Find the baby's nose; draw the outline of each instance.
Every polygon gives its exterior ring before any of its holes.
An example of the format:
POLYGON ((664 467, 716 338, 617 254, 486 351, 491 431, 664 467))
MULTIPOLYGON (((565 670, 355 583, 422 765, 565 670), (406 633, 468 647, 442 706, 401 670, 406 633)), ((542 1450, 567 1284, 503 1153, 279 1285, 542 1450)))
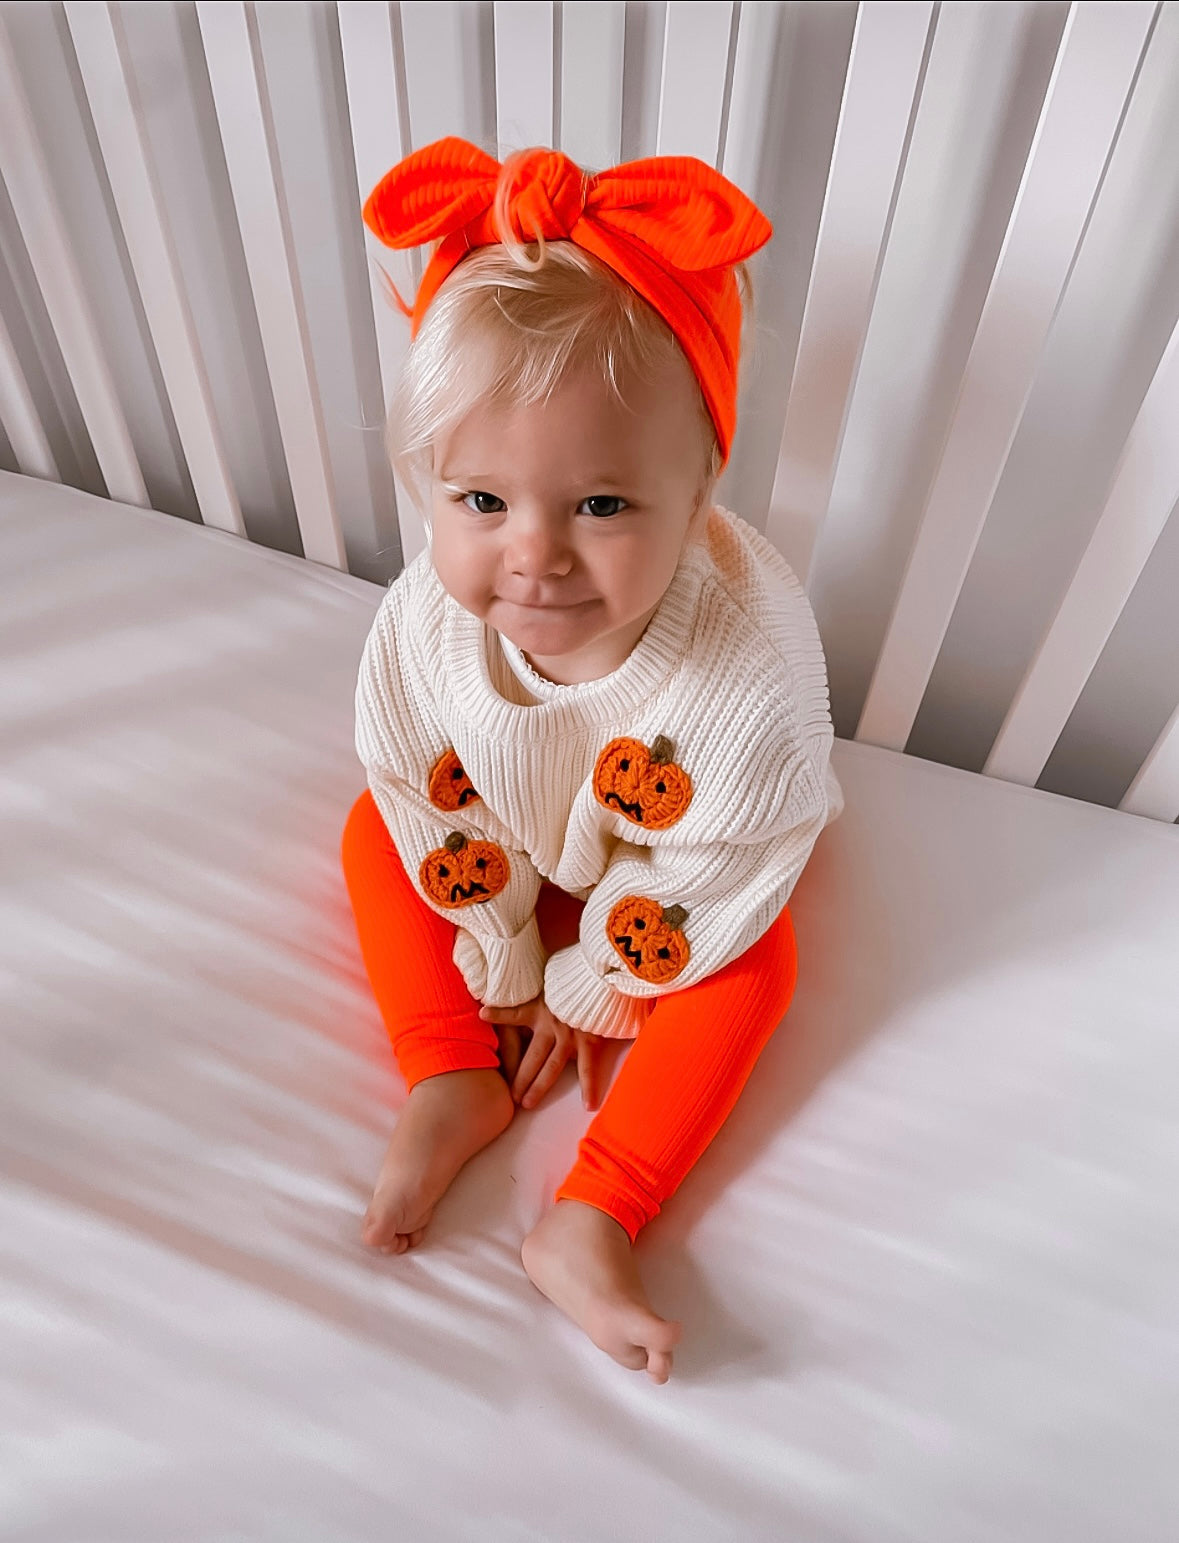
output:
POLYGON ((534 577, 568 572, 573 562, 567 537, 558 523, 546 520, 530 519, 518 522, 510 522, 506 537, 506 565, 512 573, 534 577))

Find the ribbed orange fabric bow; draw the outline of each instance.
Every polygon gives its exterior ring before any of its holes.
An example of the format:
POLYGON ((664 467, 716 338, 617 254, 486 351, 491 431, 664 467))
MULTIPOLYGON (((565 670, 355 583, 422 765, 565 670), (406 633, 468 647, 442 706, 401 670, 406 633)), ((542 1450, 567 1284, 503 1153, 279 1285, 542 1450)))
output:
POLYGON ((722 458, 727 461, 735 425, 741 307, 733 267, 763 246, 773 234, 770 222, 744 193, 706 163, 689 156, 655 156, 588 174, 557 149, 534 149, 506 168, 470 142, 450 135, 422 148, 393 167, 372 192, 362 211, 366 224, 384 244, 399 249, 439 241, 424 274, 412 309, 405 307, 415 335, 426 309, 449 273, 472 249, 502 241, 493 210, 501 176, 510 177, 507 202, 511 234, 521 241, 569 239, 604 262, 650 303, 670 325, 696 373, 716 428, 722 458))

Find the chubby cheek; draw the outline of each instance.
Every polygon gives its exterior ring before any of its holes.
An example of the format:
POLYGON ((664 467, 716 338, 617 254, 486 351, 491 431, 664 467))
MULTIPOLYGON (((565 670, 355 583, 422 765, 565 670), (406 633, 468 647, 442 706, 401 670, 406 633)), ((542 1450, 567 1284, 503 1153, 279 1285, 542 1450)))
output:
POLYGON ((477 548, 448 540, 445 532, 440 532, 436 522, 431 550, 431 560, 440 582, 455 601, 465 609, 483 619, 486 615, 494 590, 494 564, 483 559, 477 548))
POLYGON ((640 615, 658 604, 674 576, 680 554, 680 548, 670 540, 666 544, 648 541, 638 542, 623 561, 615 564, 608 590, 614 609, 629 618, 640 615))

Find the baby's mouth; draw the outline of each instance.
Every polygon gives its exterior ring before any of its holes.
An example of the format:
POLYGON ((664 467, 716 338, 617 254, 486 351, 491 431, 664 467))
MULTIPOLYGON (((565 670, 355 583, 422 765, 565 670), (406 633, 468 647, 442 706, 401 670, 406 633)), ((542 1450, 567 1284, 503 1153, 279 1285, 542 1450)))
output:
POLYGON ((588 604, 588 600, 545 602, 527 602, 498 597, 504 602, 518 609, 534 611, 568 611, 579 608, 588 604))

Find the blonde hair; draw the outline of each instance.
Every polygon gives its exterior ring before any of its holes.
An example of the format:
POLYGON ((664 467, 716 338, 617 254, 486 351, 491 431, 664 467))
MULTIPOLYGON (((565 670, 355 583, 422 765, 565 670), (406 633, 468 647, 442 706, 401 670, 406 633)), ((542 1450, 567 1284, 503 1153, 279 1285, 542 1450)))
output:
MULTIPOLYGON (((493 401, 524 405, 546 400, 569 373, 590 367, 622 402, 621 380, 652 376, 674 358, 691 368, 673 332, 654 307, 599 260, 569 240, 522 243, 513 237, 503 209, 497 209, 499 230, 510 232, 502 244, 476 249, 453 270, 434 297, 411 344, 390 407, 385 442, 394 468, 428 523, 433 446, 439 437, 481 404, 493 401)), ((720 473, 721 461, 714 424, 697 383, 701 431, 701 484, 706 486, 720 473)), ((752 291, 744 263, 737 270, 744 302, 752 291)), ((506 199, 506 179, 501 180, 499 203, 506 199)))

